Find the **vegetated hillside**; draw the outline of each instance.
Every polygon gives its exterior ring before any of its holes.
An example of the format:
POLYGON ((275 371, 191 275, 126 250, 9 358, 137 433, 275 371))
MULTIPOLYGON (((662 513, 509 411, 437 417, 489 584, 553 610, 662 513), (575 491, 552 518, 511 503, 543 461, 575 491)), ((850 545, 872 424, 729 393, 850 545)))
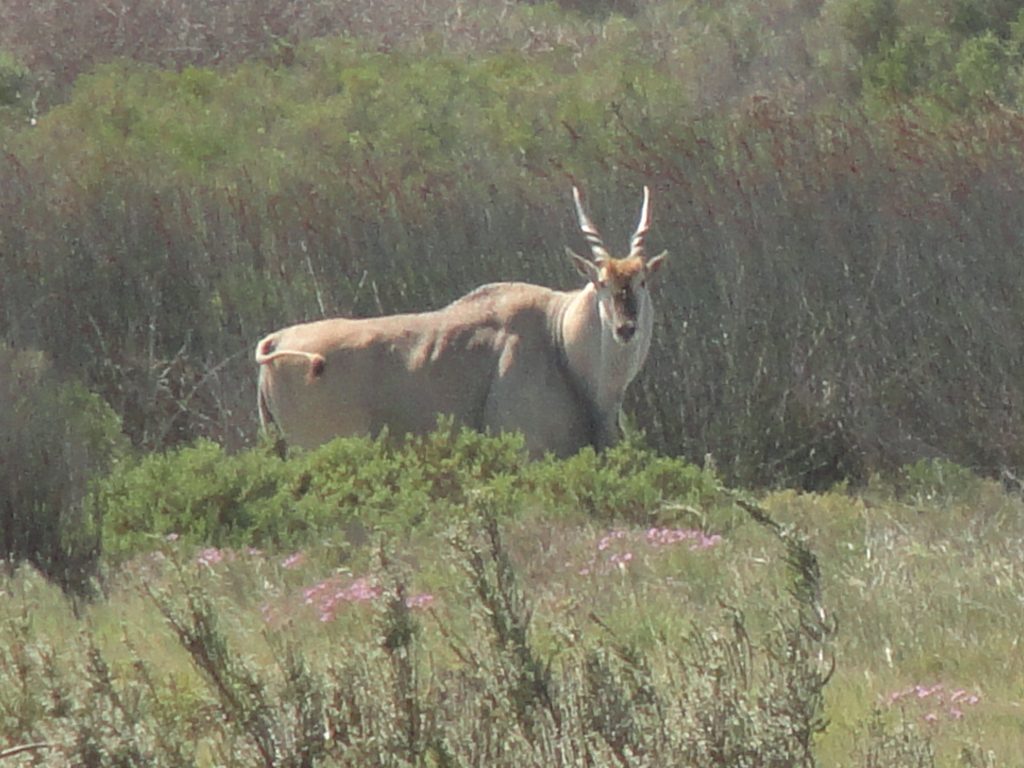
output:
POLYGON ((953 3, 928 16, 898 2, 734 3, 712 8, 684 2, 605 3, 583 15, 583 4, 351 4, 267 2, 219 5, 138 1, 115 8, 56 2, 0 5, 0 90, 4 151, 0 164, 0 332, 10 346, 48 354, 57 378, 79 380, 113 406, 134 444, 149 450, 207 437, 238 447, 255 434, 251 345, 270 328, 327 315, 364 315, 437 306, 488 280, 525 279, 563 287, 577 284, 561 248, 578 242, 569 201, 570 184, 580 183, 609 242, 621 244, 634 223, 643 183, 654 188, 652 247, 670 249, 671 261, 657 288, 658 324, 650 362, 626 404, 632 419, 660 450, 698 460, 709 454, 734 482, 821 487, 926 456, 945 456, 989 474, 1020 472, 1022 415, 1019 270, 1021 202, 1020 29, 1011 3, 953 3))

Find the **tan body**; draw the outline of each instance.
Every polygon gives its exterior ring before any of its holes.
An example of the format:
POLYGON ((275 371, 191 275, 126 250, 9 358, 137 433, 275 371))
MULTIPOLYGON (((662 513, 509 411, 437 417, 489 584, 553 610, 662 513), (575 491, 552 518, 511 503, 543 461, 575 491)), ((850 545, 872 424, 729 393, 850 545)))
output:
POLYGON ((438 311, 362 319, 332 319, 292 326, 267 336, 257 344, 260 416, 264 426, 275 422, 289 443, 310 449, 340 435, 376 435, 386 427, 391 434, 425 433, 435 428, 439 414, 451 415, 457 423, 486 433, 522 432, 530 455, 569 455, 590 444, 601 449, 616 441, 618 416, 626 389, 640 369, 649 349, 654 315, 644 280, 661 259, 647 261, 640 255, 596 264, 574 255, 578 267, 591 280, 579 291, 563 292, 525 283, 487 284, 438 311))

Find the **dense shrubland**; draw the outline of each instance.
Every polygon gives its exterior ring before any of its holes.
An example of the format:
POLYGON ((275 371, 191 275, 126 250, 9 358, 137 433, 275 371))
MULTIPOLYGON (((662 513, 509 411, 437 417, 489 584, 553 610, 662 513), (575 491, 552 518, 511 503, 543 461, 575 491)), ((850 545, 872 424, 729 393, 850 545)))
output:
POLYGON ((150 765, 545 765, 954 766, 1019 764, 1019 662, 1013 651, 1019 635, 1021 501, 957 465, 933 461, 907 467, 892 484, 873 484, 862 495, 775 493, 758 505, 721 486, 712 473, 628 443, 601 457, 587 451, 570 460, 525 462, 520 441, 444 431, 406 443, 345 440, 283 460, 267 445, 229 455, 211 442, 121 463, 91 493, 83 511, 106 554, 92 581, 98 598, 87 602, 64 596, 26 565, 0 580, 0 753, 15 764, 150 765))
POLYGON ((91 483, 108 471, 127 448, 117 416, 106 403, 79 383, 62 383, 55 380, 43 354, 18 351, 0 345, 0 399, 4 404, 0 428, 0 561, 17 563, 24 560, 30 562, 68 590, 81 592, 97 573, 102 544, 98 518, 85 508, 85 495, 91 483))
MULTIPOLYGON (((622 16, 613 4, 589 16, 547 5, 416 6, 423 19, 402 27, 395 7, 369 4, 353 27, 327 3, 299 10, 284 2, 259 4, 246 18, 277 13, 288 54, 229 20, 194 21, 199 7, 159 5, 160 13, 180 13, 207 36, 193 58, 174 58, 172 41, 142 41, 116 58, 84 53, 88 24, 59 55, 90 63, 65 89, 49 81, 59 67, 41 55, 48 21, 35 39, 24 25, 35 13, 63 19, 57 5, 10 6, 1 62, 6 119, 0 195, 0 327, 9 346, 47 353, 59 378, 80 381, 112 405, 134 445, 153 450, 207 436, 230 447, 250 443, 255 431, 250 352, 255 338, 286 323, 335 314, 363 315, 436 306, 487 280, 524 279, 567 287, 577 283, 560 250, 576 239, 567 188, 578 181, 611 242, 630 231, 643 182, 654 187, 654 246, 671 250, 671 267, 660 283, 655 348, 626 409, 659 450, 699 460, 709 454, 734 482, 821 487, 925 457, 947 457, 991 475, 1020 473, 1021 360, 1018 341, 1022 122, 1015 111, 1019 24, 999 3, 951 6, 946 26, 899 3, 752 4, 714 10, 681 3, 638 3, 622 16), (918 37, 951 53, 897 84, 895 59, 918 37), (240 36, 233 56, 221 55, 228 29, 240 36), (313 23, 321 11, 340 26, 313 23)), ((170 29, 146 2, 125 9, 118 35, 134 41, 129 17, 157 34, 170 29)))
POLYGON ((121 3, 0 0, 0 395, 7 406, 0 422, 0 758, 85 764, 569 764, 710 764, 989 765, 1016 758, 1021 506, 977 473, 1020 487, 1024 417, 1021 268, 1024 14, 1006 0, 760 0, 706 5, 678 0, 397 2, 133 0, 121 3), (651 356, 626 405, 635 438, 608 455, 526 464, 516 439, 442 434, 408 443, 344 441, 284 460, 256 440, 253 345, 264 332, 301 319, 433 308, 486 281, 524 279, 564 288, 577 284, 561 249, 580 245, 567 193, 578 182, 607 241, 621 246, 634 225, 643 183, 654 189, 652 247, 672 253, 655 291, 659 317, 651 356), (863 496, 776 494, 742 513, 728 484, 822 489, 850 480, 863 496), (40 570, 71 595, 62 598, 21 562, 40 570))

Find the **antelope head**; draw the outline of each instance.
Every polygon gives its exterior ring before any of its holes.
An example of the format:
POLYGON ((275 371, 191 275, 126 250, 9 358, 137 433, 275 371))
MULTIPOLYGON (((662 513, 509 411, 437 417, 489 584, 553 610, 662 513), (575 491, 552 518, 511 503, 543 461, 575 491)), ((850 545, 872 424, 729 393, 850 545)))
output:
POLYGON ((610 255, 598 231, 584 210, 579 189, 573 186, 573 196, 580 227, 593 253, 593 262, 567 248, 567 253, 573 260, 578 271, 593 284, 597 292, 600 318, 603 326, 610 331, 615 341, 623 345, 629 344, 642 327, 641 318, 650 315, 650 298, 647 283, 660 267, 668 252, 663 252, 651 259, 646 256, 644 244, 650 225, 650 189, 645 185, 639 224, 631 239, 629 254, 623 258, 616 258, 610 255))

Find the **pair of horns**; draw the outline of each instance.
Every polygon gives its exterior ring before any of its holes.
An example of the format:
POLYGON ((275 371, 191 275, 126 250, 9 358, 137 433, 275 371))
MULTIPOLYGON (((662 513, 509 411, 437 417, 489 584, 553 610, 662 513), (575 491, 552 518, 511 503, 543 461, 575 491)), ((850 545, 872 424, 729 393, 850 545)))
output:
MULTIPOLYGON (((612 259, 600 234, 584 210, 582 203, 581 194, 577 186, 573 186, 573 196, 581 230, 590 247, 595 259, 599 261, 612 259)), ((629 256, 642 256, 644 252, 644 242, 650 227, 650 211, 649 207, 650 193, 649 187, 645 185, 640 219, 636 230, 631 239, 629 256)))

